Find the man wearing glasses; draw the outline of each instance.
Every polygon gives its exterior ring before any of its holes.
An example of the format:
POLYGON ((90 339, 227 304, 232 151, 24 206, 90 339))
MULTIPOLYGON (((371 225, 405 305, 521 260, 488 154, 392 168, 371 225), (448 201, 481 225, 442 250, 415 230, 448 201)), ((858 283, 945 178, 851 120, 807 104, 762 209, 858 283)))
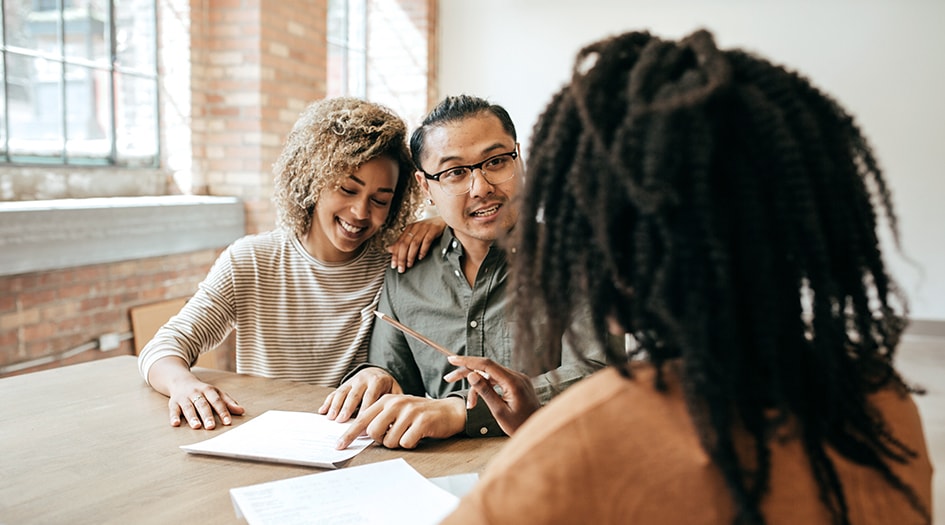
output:
MULTIPOLYGON (((410 145, 419 184, 448 227, 430 255, 417 262, 408 273, 388 269, 377 310, 459 354, 488 357, 506 366, 513 366, 513 316, 507 311, 509 278, 505 250, 495 242, 510 231, 517 218, 514 198, 524 170, 513 122, 504 108, 479 98, 463 95, 445 98, 412 134, 410 145)), ((444 438, 463 433, 471 437, 504 435, 484 402, 467 410, 468 384, 444 382, 444 375, 455 369, 440 352, 383 322, 375 322, 369 348, 368 363, 355 371, 328 397, 318 411, 337 421, 346 421, 360 408, 358 418, 339 443, 341 449, 363 431, 388 448, 414 448, 422 438, 444 438)), ((558 368, 532 378, 541 403, 602 365, 600 349, 592 350, 587 363, 575 355, 566 342, 541 349, 552 353, 547 361, 558 368)))

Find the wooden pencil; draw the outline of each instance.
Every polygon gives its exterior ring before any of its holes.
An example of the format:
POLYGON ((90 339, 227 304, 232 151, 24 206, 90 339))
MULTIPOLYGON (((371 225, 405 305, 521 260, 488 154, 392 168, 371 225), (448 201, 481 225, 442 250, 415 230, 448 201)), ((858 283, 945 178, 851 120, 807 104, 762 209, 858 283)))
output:
POLYGON ((450 356, 457 355, 423 335, 408 327, 379 311, 375 310, 375 315, 380 319, 390 324, 396 328, 407 334, 428 345, 446 356, 450 356))

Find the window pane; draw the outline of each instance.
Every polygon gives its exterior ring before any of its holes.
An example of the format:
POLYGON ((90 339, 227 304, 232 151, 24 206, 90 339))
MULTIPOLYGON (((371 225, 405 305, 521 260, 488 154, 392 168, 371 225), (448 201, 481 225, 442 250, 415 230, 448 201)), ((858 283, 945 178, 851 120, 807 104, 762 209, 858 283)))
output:
MULTIPOLYGON (((0 103, 0 155, 6 155, 6 128, 7 120, 5 112, 6 108, 5 104, 0 103)), ((6 99, 5 83, 0 82, 0 102, 6 99)), ((0 78, 5 74, 4 61, 0 60, 0 78)))
POLYGON ((351 49, 363 51, 366 46, 366 4, 365 0, 348 0, 349 5, 348 12, 348 25, 347 44, 351 49))
POLYGON ((125 165, 156 165, 158 160, 156 32, 154 0, 2 0, 1 27, 6 45, 0 61, 5 82, 0 82, 0 150, 3 146, 3 131, 9 131, 9 158, 17 162, 62 163, 117 163, 125 165), (112 78, 119 83, 112 89, 112 78))
POLYGON ((346 68, 347 53, 345 47, 328 43, 328 61, 327 68, 326 95, 329 97, 341 96, 347 93, 346 68))
POLYGON ((365 32, 366 16, 366 0, 329 0, 327 25, 328 57, 326 91, 327 96, 349 95, 362 97, 366 95, 366 36, 365 32))
POLYGON ((347 45, 348 39, 348 0, 328 0, 328 41, 340 45, 347 45))
POLYGON ((156 103, 157 99, 155 80, 117 73, 115 77, 116 95, 115 105, 117 142, 117 154, 120 161, 135 163, 152 163, 156 157, 158 149, 156 103))
POLYGON ((59 16, 58 9, 52 10, 42 10, 42 6, 37 3, 35 11, 32 0, 4 0, 4 13, 6 45, 18 47, 33 51, 38 51, 48 53, 59 53, 58 34, 58 24, 59 16))
POLYGON ((108 30, 107 5, 102 5, 101 1, 85 0, 77 0, 62 13, 65 20, 65 56, 71 58, 79 58, 106 64, 109 60, 107 47, 108 39, 108 30))
POLYGON ((144 72, 155 72, 156 66, 154 0, 123 0, 115 4, 117 59, 117 66, 123 69, 133 69, 144 72))
POLYGON ((108 76, 107 72, 79 66, 68 66, 66 73, 66 149, 69 158, 95 158, 108 157, 111 149, 108 76))
POLYGON ((348 77, 347 81, 348 89, 348 93, 355 96, 365 96, 366 92, 366 53, 362 50, 349 49, 347 65, 348 69, 348 77))
MULTIPOLYGON (((63 117, 61 98, 61 64, 41 58, 25 57, 9 54, 10 58, 22 59, 29 67, 31 73, 24 84, 9 82, 9 89, 10 149, 12 155, 62 155, 63 117)), ((12 68, 8 80, 12 80, 13 73, 12 68)))

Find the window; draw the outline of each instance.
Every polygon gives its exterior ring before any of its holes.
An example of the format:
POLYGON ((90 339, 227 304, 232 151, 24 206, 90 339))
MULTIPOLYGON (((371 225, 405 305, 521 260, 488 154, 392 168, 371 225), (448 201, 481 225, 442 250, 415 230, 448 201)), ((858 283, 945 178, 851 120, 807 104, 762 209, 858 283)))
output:
POLYGON ((346 95, 362 97, 366 97, 367 55, 366 35, 367 15, 366 0, 328 0, 327 40, 328 48, 328 71, 326 91, 329 97, 346 95))
POLYGON ((156 4, 155 0, 3 0, 0 15, 0 51, 3 82, 0 86, 0 162, 30 164, 68 164, 142 166, 157 166, 159 158, 156 4))

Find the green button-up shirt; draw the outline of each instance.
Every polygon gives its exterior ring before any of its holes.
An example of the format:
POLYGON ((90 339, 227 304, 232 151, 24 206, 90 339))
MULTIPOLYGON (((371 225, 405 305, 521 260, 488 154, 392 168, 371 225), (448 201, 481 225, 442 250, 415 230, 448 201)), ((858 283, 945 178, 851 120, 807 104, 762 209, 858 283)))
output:
MULTIPOLYGON (((514 320, 507 310, 511 298, 507 293, 509 278, 506 253, 494 244, 483 262, 473 285, 469 285, 462 270, 463 246, 448 227, 430 254, 403 274, 388 268, 377 309, 458 354, 487 357, 504 366, 513 367, 514 320)), ((445 374, 455 369, 444 356, 427 345, 381 321, 377 321, 374 326, 368 353, 368 363, 386 369, 396 379, 406 394, 439 398, 456 395, 466 398, 469 386, 467 382, 447 383, 442 379, 445 374)), ((560 363, 560 367, 532 379, 542 404, 571 384, 603 366, 603 353, 591 337, 580 337, 590 350, 584 353, 590 362, 578 358, 563 340, 563 353, 548 362, 560 363)), ((504 435, 485 403, 481 402, 467 412, 466 433, 469 437, 504 435)))

